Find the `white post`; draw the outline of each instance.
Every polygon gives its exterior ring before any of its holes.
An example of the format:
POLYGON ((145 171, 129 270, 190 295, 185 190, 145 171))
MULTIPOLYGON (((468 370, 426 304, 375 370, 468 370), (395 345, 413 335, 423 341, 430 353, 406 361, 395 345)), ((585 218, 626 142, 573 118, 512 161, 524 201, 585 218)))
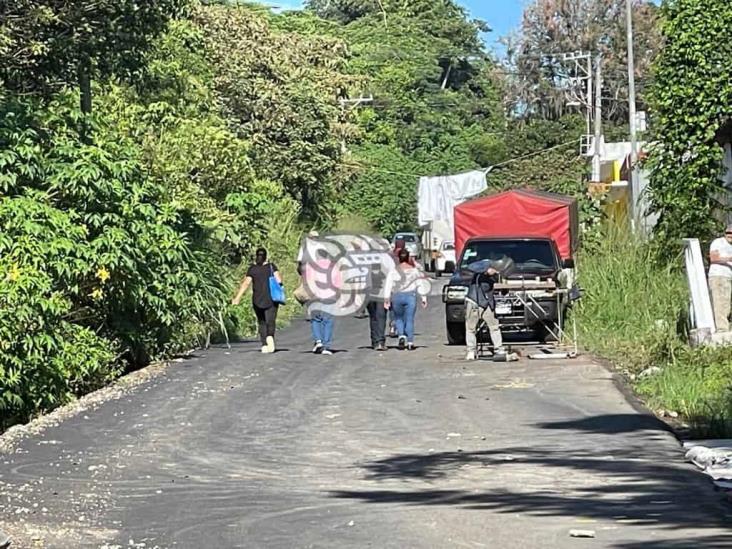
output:
POLYGON ((598 54, 596 62, 595 93, 595 107, 594 144, 594 151, 592 169, 592 183, 600 183, 602 176, 601 171, 601 152, 602 130, 602 55, 598 54))
POLYGON ((684 239, 687 276, 692 304, 694 325, 701 340, 707 339, 707 336, 712 336, 715 332, 715 324, 713 311, 700 243, 698 239, 684 239))

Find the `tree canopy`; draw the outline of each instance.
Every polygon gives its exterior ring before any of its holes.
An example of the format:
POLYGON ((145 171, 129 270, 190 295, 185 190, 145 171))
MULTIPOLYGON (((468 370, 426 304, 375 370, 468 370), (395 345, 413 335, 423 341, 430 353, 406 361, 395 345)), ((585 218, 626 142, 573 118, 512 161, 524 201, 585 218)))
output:
POLYGON ((711 213, 729 210, 729 192, 722 185, 722 149, 715 136, 732 118, 732 42, 728 39, 732 24, 732 4, 724 0, 667 0, 662 7, 662 31, 666 44, 655 65, 655 79, 650 96, 653 113, 654 141, 650 162, 652 173, 650 192, 652 210, 660 214, 658 235, 665 242, 680 243, 680 239, 692 235, 708 238, 718 232, 720 221, 711 213))

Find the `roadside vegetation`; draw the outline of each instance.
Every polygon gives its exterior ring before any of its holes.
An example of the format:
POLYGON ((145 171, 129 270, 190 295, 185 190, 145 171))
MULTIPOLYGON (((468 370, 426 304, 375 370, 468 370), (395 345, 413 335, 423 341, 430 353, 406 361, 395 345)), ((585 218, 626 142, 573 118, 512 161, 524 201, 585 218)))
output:
POLYGON ((641 242, 621 227, 602 231, 596 244, 585 250, 581 264, 582 278, 587 294, 578 310, 584 346, 613 361, 632 379, 639 393, 650 406, 695 437, 732 436, 732 351, 728 348, 692 348, 688 346, 689 299, 680 239, 691 236, 700 238, 704 247, 722 231, 729 195, 722 183, 722 150, 715 136, 732 118, 732 47, 726 39, 732 20, 732 6, 726 1, 670 0, 663 3, 658 27, 665 44, 653 64, 653 81, 646 93, 653 119, 653 145, 648 163, 652 177, 650 192, 652 210, 661 216, 651 241, 641 242))
MULTIPOLYGON (((308 11, 277 15, 257 4, 176 0, 75 2, 19 1, 0 8, 0 276, 0 429, 44 412, 111 381, 124 372, 209 341, 252 335, 255 323, 249 307, 228 307, 229 299, 256 246, 265 245, 291 287, 296 279, 294 260, 302 233, 311 228, 353 228, 392 232, 415 224, 414 175, 484 166, 502 140, 503 115, 492 73, 494 65, 478 36, 484 24, 470 20, 454 2, 396 2, 390 5, 386 26, 380 8, 365 1, 363 10, 334 14, 314 2, 308 11), (373 95, 375 101, 361 105, 352 100, 373 95)), ((283 323, 300 310, 294 301, 279 315, 283 323)))
POLYGON ((581 345, 585 349, 609 360, 633 384, 641 398, 657 413, 689 435, 701 437, 725 437, 732 433, 732 354, 728 348, 693 348, 688 345, 689 315, 689 298, 683 263, 681 256, 666 260, 651 243, 639 240, 624 228, 606 225, 599 231, 594 244, 582 252, 579 263, 580 283, 586 292, 575 311, 581 345))

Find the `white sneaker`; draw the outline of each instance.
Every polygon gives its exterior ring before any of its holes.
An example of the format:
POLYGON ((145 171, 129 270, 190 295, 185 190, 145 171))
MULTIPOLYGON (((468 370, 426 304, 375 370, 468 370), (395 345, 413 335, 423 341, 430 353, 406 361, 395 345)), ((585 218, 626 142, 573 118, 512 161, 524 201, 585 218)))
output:
POLYGON ((269 354, 272 352, 267 345, 263 345, 261 349, 261 353, 265 354, 269 354))
POLYGON ((319 341, 317 342, 316 342, 313 348, 313 353, 316 354, 321 354, 323 351, 323 344, 319 341))
POLYGON ((326 355, 332 355, 334 354, 331 350, 327 349, 323 349, 321 354, 326 355))
POLYGON ((465 358, 466 361, 475 361, 476 359, 476 353, 473 351, 468 351, 465 358))
POLYGON ((494 355, 497 356, 501 356, 506 355, 506 351, 504 347, 499 347, 494 349, 494 355))
POLYGON ((276 349, 275 346, 275 342, 273 337, 269 335, 266 339, 266 347, 268 348, 268 352, 270 353, 274 353, 276 349))

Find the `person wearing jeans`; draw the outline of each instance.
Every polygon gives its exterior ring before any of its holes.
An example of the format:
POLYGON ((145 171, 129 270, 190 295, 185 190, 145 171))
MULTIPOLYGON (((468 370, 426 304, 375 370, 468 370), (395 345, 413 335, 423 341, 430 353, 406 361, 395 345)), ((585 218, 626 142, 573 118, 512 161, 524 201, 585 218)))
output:
POLYGON ((411 292, 399 292, 394 295, 392 301, 392 306, 394 313, 396 329, 399 339, 399 345, 402 349, 406 343, 410 350, 414 348, 414 324, 417 306, 417 294, 415 290, 411 292))
MULTIPOLYGON (((302 275, 304 284, 310 297, 307 303, 307 310, 311 325, 311 331, 314 345, 313 350, 314 354, 333 355, 332 345, 335 321, 334 313, 338 313, 336 306, 338 294, 343 284, 342 276, 337 265, 323 247, 319 247, 315 241, 310 247, 318 251, 317 257, 311 257, 305 250, 307 243, 307 239, 298 258, 298 270, 302 275)), ((316 240, 319 236, 314 231, 308 235, 308 239, 316 240)))
POLYGON ((332 315, 326 312, 317 310, 311 311, 311 328, 314 345, 313 353, 317 354, 332 355, 332 343, 334 323, 334 319, 332 315))
POLYGON ((418 294, 421 294, 421 300, 423 308, 427 306, 425 277, 418 267, 410 263, 409 251, 402 248, 398 254, 399 264, 387 277, 385 288, 385 300, 384 305, 385 309, 393 309, 400 349, 414 350, 414 322, 417 304, 418 294))

